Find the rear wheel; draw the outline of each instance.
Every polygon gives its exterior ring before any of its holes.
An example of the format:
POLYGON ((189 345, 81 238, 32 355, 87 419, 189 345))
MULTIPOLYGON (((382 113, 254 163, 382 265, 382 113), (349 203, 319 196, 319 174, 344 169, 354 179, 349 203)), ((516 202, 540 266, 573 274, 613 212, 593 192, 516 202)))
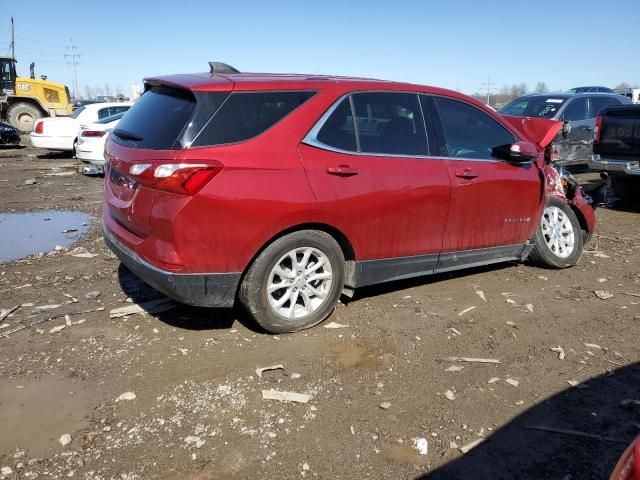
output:
POLYGON ((37 108, 30 104, 21 102, 13 104, 8 110, 7 116, 10 124, 19 129, 20 133, 28 133, 32 132, 36 121, 42 117, 42 112, 37 108))
POLYGON ((343 289, 345 260, 341 248, 332 236, 324 232, 311 230, 297 232, 281 237, 270 245, 256 258, 244 277, 239 294, 239 300, 255 321, 266 330, 273 333, 288 333, 311 327, 323 321, 332 311, 343 289))
POLYGON ((583 236, 578 219, 569 205, 553 197, 548 200, 534 238, 535 245, 529 257, 532 262, 541 266, 553 268, 564 268, 576 265, 582 256, 583 248, 583 236))

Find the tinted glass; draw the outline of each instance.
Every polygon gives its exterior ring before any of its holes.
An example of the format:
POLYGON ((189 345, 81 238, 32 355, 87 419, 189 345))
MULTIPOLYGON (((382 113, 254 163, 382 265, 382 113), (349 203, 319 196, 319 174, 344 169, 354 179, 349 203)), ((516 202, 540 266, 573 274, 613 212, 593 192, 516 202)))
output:
POLYGON ((599 112, 604 108, 608 106, 615 105, 620 105, 620 103, 617 99, 610 97, 602 96, 604 97, 591 97, 590 102, 591 100, 591 117, 593 118, 597 117, 599 112))
POLYGON ((154 86, 145 92, 128 111, 116 128, 112 137, 115 141, 130 147, 152 149, 172 149, 176 140, 192 115, 195 107, 195 99, 191 93, 185 90, 173 88, 154 86))
POLYGON ((588 106, 586 97, 580 97, 572 100, 567 106, 563 114, 564 121, 580 121, 589 118, 588 106))
POLYGON ((559 110, 561 106, 565 103, 566 99, 550 96, 544 96, 526 97, 527 96, 516 99, 500 109, 499 113, 507 115, 518 116, 523 116, 543 118, 553 118, 559 110))
POLYGON ((102 124, 106 124, 119 120, 124 114, 124 112, 106 117, 94 123, 102 124))
POLYGON ((511 133, 488 114, 469 104, 459 101, 438 97, 434 97, 444 134, 448 156, 458 158, 492 159, 492 148, 499 146, 513 143, 515 139, 511 133))
POLYGON ((98 110, 98 119, 102 119, 107 117, 111 115, 112 114, 109 107, 108 107, 98 110))
POLYGON ((349 99, 347 96, 336 108, 325 122, 317 135, 317 140, 329 146, 348 151, 356 151, 357 147, 354 123, 349 99))
POLYGON ((84 111, 86 107, 82 106, 74 110, 71 116, 71 118, 76 118, 84 111))
POLYGON ((393 155, 428 155, 426 134, 419 103, 418 95, 403 93, 359 93, 352 95, 355 109, 357 132, 359 137, 360 151, 364 153, 377 153, 393 155))
POLYGON ((298 92, 269 92, 233 93, 229 97, 193 141, 191 146, 206 146, 232 143, 247 140, 259 135, 271 127, 310 98, 316 92, 300 91, 298 92))
POLYGON ((115 107, 110 107, 110 115, 114 115, 125 112, 131 107, 129 106, 117 106, 115 107))

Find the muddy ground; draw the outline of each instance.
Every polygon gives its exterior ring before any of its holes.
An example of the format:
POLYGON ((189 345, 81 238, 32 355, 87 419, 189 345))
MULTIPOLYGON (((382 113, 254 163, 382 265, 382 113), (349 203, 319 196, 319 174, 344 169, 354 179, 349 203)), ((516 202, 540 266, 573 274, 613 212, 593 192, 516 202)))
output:
POLYGON ((361 290, 352 301, 340 305, 324 325, 334 321, 347 327, 335 329, 320 326, 301 333, 275 336, 260 332, 240 311, 215 311, 179 306, 161 313, 110 318, 110 310, 162 297, 121 267, 102 242, 100 228, 102 180, 77 174, 74 159, 29 148, 0 150, 1 213, 68 209, 91 214, 88 234, 68 248, 0 264, 0 309, 20 306, 0 324, 0 478, 169 479, 343 478, 348 479, 603 479, 640 428, 640 396, 640 212, 614 207, 598 210, 599 229, 578 267, 560 271, 510 264, 361 290), (310 394, 308 404, 263 400, 261 391, 271 389, 310 394), (495 363, 450 362, 449 357, 476 357, 500 361, 495 363), (426 438, 429 452, 421 456, 412 445, 415 438, 426 438), (257 375, 256 368, 279 364, 284 368, 257 375), (463 455, 461 447, 480 442, 475 449, 463 455), (63 447, 59 440, 68 433, 72 442, 63 447), (607 291, 611 298, 599 298, 593 291, 607 291))

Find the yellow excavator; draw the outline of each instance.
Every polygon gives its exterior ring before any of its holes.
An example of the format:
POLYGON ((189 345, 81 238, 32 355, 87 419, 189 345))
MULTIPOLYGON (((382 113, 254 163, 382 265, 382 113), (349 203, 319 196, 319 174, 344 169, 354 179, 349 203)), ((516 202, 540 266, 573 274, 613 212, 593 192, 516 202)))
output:
POLYGON ((32 131, 35 123, 39 118, 51 116, 69 116, 72 112, 72 105, 70 99, 69 89, 64 85, 48 81, 46 75, 36 80, 34 72, 34 63, 30 67, 30 78, 17 77, 16 72, 16 59, 12 57, 0 57, 0 120, 4 120, 17 128, 23 133, 28 133, 32 131))

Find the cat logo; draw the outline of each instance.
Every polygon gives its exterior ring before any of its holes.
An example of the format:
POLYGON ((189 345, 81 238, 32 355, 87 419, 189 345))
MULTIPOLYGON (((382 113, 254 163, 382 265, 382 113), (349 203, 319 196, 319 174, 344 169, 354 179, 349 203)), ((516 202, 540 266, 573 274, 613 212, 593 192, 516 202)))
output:
POLYGON ((17 89, 25 92, 29 92, 31 90, 31 86, 32 85, 28 84, 17 83, 16 85, 17 89))

